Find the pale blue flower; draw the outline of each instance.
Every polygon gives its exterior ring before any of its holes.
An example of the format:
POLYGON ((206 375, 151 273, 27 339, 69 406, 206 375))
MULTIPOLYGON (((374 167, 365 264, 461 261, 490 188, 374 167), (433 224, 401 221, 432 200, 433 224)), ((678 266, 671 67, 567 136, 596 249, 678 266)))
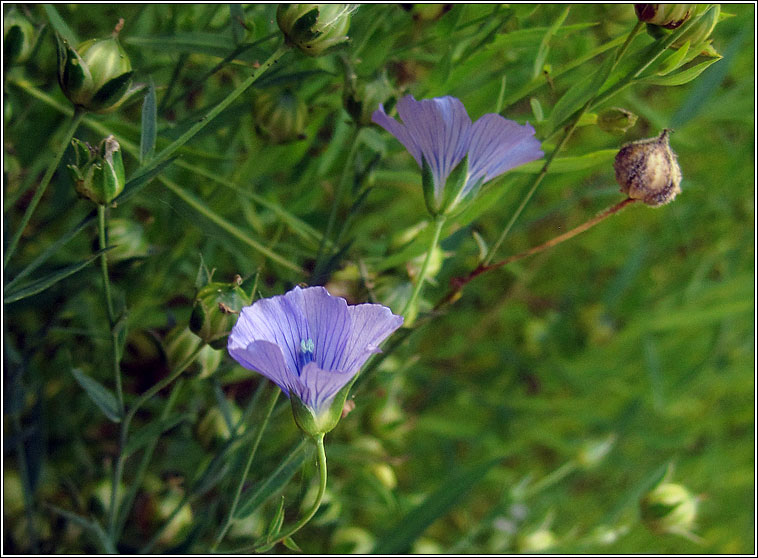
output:
POLYGON ((426 195, 434 197, 429 211, 438 212, 450 209, 467 196, 475 192, 480 186, 513 168, 538 159, 543 156, 539 141, 534 137, 535 130, 530 124, 522 125, 493 113, 485 114, 473 124, 461 100, 448 96, 418 101, 410 94, 397 101, 397 110, 402 123, 388 116, 381 105, 373 114, 372 121, 384 128, 397 138, 408 150, 423 170, 426 164, 431 175, 432 185, 425 184, 431 191, 426 195), (461 176, 456 178, 456 184, 447 184, 451 174, 465 158, 468 166, 461 169, 461 176))
POLYGON ((294 288, 286 294, 259 300, 242 310, 240 316, 229 337, 228 348, 229 354, 244 367, 259 372, 276 384, 289 396, 294 395, 317 416, 327 409, 335 395, 352 380, 371 354, 380 352, 379 345, 403 323, 403 318, 393 314, 389 308, 378 304, 348 305, 344 298, 332 296, 324 287, 294 288))

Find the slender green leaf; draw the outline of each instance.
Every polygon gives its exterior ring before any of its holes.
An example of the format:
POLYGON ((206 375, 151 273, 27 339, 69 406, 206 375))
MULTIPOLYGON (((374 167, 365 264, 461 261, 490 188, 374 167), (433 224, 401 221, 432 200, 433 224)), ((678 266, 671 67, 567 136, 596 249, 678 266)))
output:
MULTIPOLYGON (((556 158, 553 162, 548 170, 548 174, 556 174, 579 171, 598 166, 603 165, 613 160, 619 149, 605 149, 578 156, 564 157, 556 158)), ((510 171, 516 173, 533 174, 539 172, 544 164, 544 161, 540 160, 522 165, 510 171)))
POLYGON ((313 446, 308 440, 303 439, 291 450, 287 458, 263 481, 242 496, 235 518, 239 519, 244 518, 252 514, 266 501, 285 486, 304 463, 313 453, 313 446))
POLYGON ((280 497, 280 502, 277 511, 271 521, 267 530, 267 535, 266 535, 269 540, 276 536, 281 530, 283 524, 284 518, 284 496, 280 497))
POLYGON ((677 86, 685 84, 697 78, 703 71, 716 62, 721 58, 712 58, 685 70, 672 74, 664 76, 652 76, 638 80, 637 83, 642 83, 654 85, 669 86, 677 86))
POLYGON ((20 287, 13 289, 8 289, 3 300, 6 304, 18 301, 41 292, 53 286, 53 285, 84 268, 103 253, 113 248, 109 247, 98 251, 88 258, 80 262, 67 266, 41 278, 30 282, 20 287))
POLYGON ((85 391, 90 398, 105 415, 113 422, 120 422, 121 419, 116 398, 111 391, 106 388, 101 384, 77 368, 72 368, 71 372, 78 383, 85 391))
POLYGON ((52 256, 58 253, 61 248, 71 240, 80 232, 94 222, 97 216, 96 212, 92 212, 71 230, 60 237, 48 247, 36 258, 13 278, 5 287, 6 291, 10 290, 17 284, 19 280, 25 277, 40 266, 52 256))
POLYGON ((79 40, 76 34, 65 22, 56 9, 53 4, 42 4, 50 23, 54 30, 62 37, 73 47, 79 44, 79 40))
POLYGON ((144 164, 150 160, 154 154, 157 135, 157 116, 155 86, 151 76, 148 83, 148 90, 145 96, 142 111, 140 146, 140 163, 144 164))
POLYGON ((205 204, 199 200, 192 194, 182 188, 174 182, 162 177, 162 181, 164 185, 186 203, 224 230, 265 256, 287 268, 299 273, 302 272, 301 268, 275 252, 243 232, 237 227, 224 218, 214 212, 205 204))
POLYGON ((662 64, 657 69, 656 74, 660 76, 665 75, 678 68, 684 61, 690 47, 690 41, 686 41, 684 45, 678 49, 664 60, 662 64))
POLYGON ((229 4, 230 10, 230 15, 232 34, 235 43, 238 45, 244 40, 246 30, 244 26, 244 13, 241 5, 236 3, 229 4))
POLYGON ((47 503, 47 507, 56 513, 82 528, 92 534, 105 554, 117 554, 117 551, 110 539, 97 521, 93 519, 89 520, 77 514, 47 503))
POLYGON ((550 125, 550 130, 554 130, 567 118, 578 110, 594 96, 603 85, 610 74, 614 61, 614 56, 609 55, 596 71, 582 80, 578 81, 571 87, 566 92, 558 101, 554 107, 549 119, 550 125))
POLYGON ((545 33, 540 43, 533 67, 532 78, 533 79, 540 75, 541 73, 549 52, 550 41, 566 19, 570 10, 570 6, 565 8, 552 25, 548 29, 545 33))
POLYGON ((184 52, 202 54, 222 58, 235 48, 234 42, 229 38, 217 33, 193 32, 182 32, 169 35, 146 37, 131 36, 124 39, 124 43, 138 47, 157 49, 163 52, 184 52))
POLYGON ((145 173, 138 171, 137 175, 128 180, 123 191, 113 202, 117 204, 124 202, 142 189, 154 178, 158 175, 169 165, 173 163, 175 157, 171 157, 155 166, 145 173))
POLYGON ((144 447, 168 431, 172 429, 184 421, 191 419, 191 415, 186 414, 177 414, 166 418, 162 420, 153 422, 141 428, 130 435, 129 439, 124 451, 126 455, 130 455, 144 447))
POLYGON ((233 432, 235 427, 234 421, 232 415, 232 410, 229 401, 225 395, 217 378, 213 377, 213 390, 217 405, 221 412, 226 425, 229 432, 233 432))
POLYGON ((371 554, 403 554, 409 552, 412 544, 433 522, 447 514, 454 507, 458 505, 467 492, 472 488, 497 464, 502 461, 503 457, 499 457, 462 470, 450 477, 432 494, 421 504, 412 510, 397 522, 393 528, 385 534, 372 550, 371 554))
POLYGON ((286 537, 282 542, 286 548, 296 552, 302 553, 303 551, 291 537, 286 537))

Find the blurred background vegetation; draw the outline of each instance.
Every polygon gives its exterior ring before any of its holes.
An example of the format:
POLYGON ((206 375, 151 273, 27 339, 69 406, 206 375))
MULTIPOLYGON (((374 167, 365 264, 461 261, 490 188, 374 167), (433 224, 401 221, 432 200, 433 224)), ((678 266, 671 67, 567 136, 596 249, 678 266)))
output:
MULTIPOLYGON (((617 136, 587 122, 573 134, 560 156, 611 153, 580 169, 548 174, 500 250, 501 257, 520 252, 581 223, 622 198, 614 179, 611 150, 669 127, 683 175, 681 196, 658 210, 636 205, 564 245, 475 279, 448 311, 423 324, 355 387, 355 408, 327 438, 329 481, 326 504, 295 540, 306 553, 355 552, 491 553, 536 551, 634 553, 751 553, 755 551, 754 338, 754 5, 723 5, 728 14, 713 31, 713 47, 724 57, 682 86, 635 85, 593 110, 619 106, 638 115, 636 126, 617 136), (639 520, 639 501, 671 465, 671 479, 700 497, 695 533, 701 541, 649 531, 639 520)), ((346 72, 365 84, 384 74, 392 93, 387 108, 406 91, 420 98, 454 94, 475 118, 503 107, 505 117, 534 124, 541 140, 551 108, 572 85, 596 69, 598 57, 562 71, 598 47, 624 38, 637 22, 632 5, 365 5, 352 15, 349 45, 319 59, 290 53, 178 153, 181 157, 135 196, 111 211, 111 274, 116 298, 128 308, 126 349, 122 364, 127 403, 168 373, 168 332, 189 320, 200 257, 223 281, 260 272, 259 296, 276 295, 309 278, 344 165, 349 164, 355 184, 338 211, 341 247, 325 278, 330 291, 354 303, 375 300, 400 310, 424 246, 426 214, 416 164, 397 141, 375 127, 364 128, 357 137, 343 105, 346 72), (306 270, 300 273, 264 257, 239 235, 210 218, 207 211, 306 270), (287 101, 285 124, 262 121, 267 97, 287 101), (292 95, 302 100, 306 111, 294 113, 292 95)), ((36 294, 5 305, 4 317, 4 551, 103 552, 82 518, 103 519, 119 431, 96 407, 69 372, 73 366, 110 387, 108 336, 98 270, 93 264, 36 294)), ((276 5, 91 5, 17 6, 41 33, 27 61, 4 69, 4 222, 6 238, 15 231, 36 182, 50 162, 70 105, 57 86, 55 44, 49 22, 56 17, 81 39, 106 36, 123 17, 121 40, 140 81, 153 80, 157 97, 158 149, 166 146, 217 103, 277 47, 276 5)), ((225 356, 210 378, 195 367, 172 393, 172 411, 162 416, 170 392, 163 391, 136 417, 134 451, 123 481, 129 485, 145 446, 157 445, 117 549, 138 552, 177 510, 151 550, 206 552, 230 506, 259 412, 250 399, 263 380, 225 356), (240 433, 230 437, 228 420, 249 411, 240 433), (147 427, 161 418, 162 437, 147 427)), ((281 400, 261 443, 242 499, 244 516, 234 523, 222 548, 241 547, 266 530, 283 496, 289 522, 311 486, 315 465, 305 452, 295 452, 292 482, 255 494, 301 439, 285 402, 281 400)), ((449 280, 476 268, 480 250, 476 237, 492 245, 525 194, 538 167, 531 166, 491 183, 474 213, 454 220, 441 244, 445 256, 425 293, 431 305, 444 294, 449 280)), ((6 283, 90 213, 93 207, 77 197, 63 165, 72 161, 68 153, 5 271, 6 283)), ((75 137, 95 143, 111 132, 121 143, 140 144, 141 95, 116 113, 87 117, 75 137)), ((93 226, 59 248, 37 273, 40 277, 90 256, 97 246, 93 226)), ((631 56, 654 39, 642 32, 632 44, 631 56)), ((125 156, 128 177, 140 162, 125 156)))

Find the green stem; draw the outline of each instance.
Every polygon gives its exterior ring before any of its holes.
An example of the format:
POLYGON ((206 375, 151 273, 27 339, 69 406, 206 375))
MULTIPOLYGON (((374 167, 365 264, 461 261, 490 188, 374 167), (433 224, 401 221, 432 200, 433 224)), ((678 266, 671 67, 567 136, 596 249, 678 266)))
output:
MULTIPOLYGON (((534 180, 532 185, 504 228, 495 244, 489 250, 483 262, 484 266, 488 266, 491 262, 505 239, 546 175, 554 159, 563 148, 573 133, 582 117, 593 105, 598 97, 598 92, 589 99, 575 115, 571 123, 565 131, 562 138, 547 158, 540 172, 534 180)), ((630 32, 625 42, 616 53, 614 61, 608 75, 612 73, 629 47, 632 41, 642 27, 642 23, 638 22, 630 32)))
MULTIPOLYGON (((433 237, 419 273, 414 289, 401 314, 407 318, 406 314, 412 309, 422 289, 433 253, 438 244, 445 221, 445 216, 437 215, 434 220, 434 230, 433 237)), ((414 320, 408 320, 407 326, 411 324, 414 320)))
POLYGON ((320 279, 325 265, 324 260, 324 251, 327 243, 331 236, 336 220, 338 209, 341 203, 351 177, 354 173, 353 162, 357 148, 358 143, 357 139, 361 129, 356 125, 349 139, 350 146, 337 189, 331 208, 326 228, 321 240, 318 251, 313 276, 316 281, 320 279))
POLYGON ((184 190, 177 184, 165 177, 158 177, 164 185, 191 207, 214 223, 257 251, 290 270, 300 273, 305 273, 303 269, 288 260, 252 238, 241 231, 227 220, 210 210, 206 205, 189 193, 184 190))
POLYGON ((225 536, 233 521, 234 515, 242 493, 242 491, 255 455, 265 429, 274 407, 282 390, 276 389, 272 391, 263 420, 260 424, 251 448, 248 457, 244 470, 241 476, 225 523, 216 538, 211 548, 211 552, 214 552, 225 536))
MULTIPOLYGON (((184 190, 175 183, 160 175, 159 179, 178 196, 184 200, 189 206, 254 249, 284 266, 301 274, 305 273, 300 267, 272 251, 231 224, 225 219, 211 210, 188 192, 184 190)), ((70 114, 71 109, 59 103, 52 98, 25 81, 13 81, 12 83, 43 102, 65 114, 70 114)), ((319 238, 317 232, 284 210, 249 193, 242 194, 275 211, 284 220, 291 224, 299 225, 315 238, 319 238)), ((88 118, 84 120, 84 124, 100 134, 107 135, 109 131, 99 122, 88 118)), ((119 142, 125 151, 136 157, 139 151, 138 146, 122 138, 119 142)), ((180 160, 177 165, 197 173, 208 172, 180 160)), ((209 178, 224 185, 230 184, 216 176, 209 178)))
MULTIPOLYGON (((239 420, 230 437, 210 462, 206 464, 202 472, 198 470, 192 478, 201 480, 196 480, 192 488, 184 493, 180 501, 174 508, 146 545, 139 549, 138 554, 145 554, 150 553, 168 527, 176 516, 185 505, 192 502, 212 487, 201 481, 209 475, 213 468, 218 466, 218 463, 224 460, 229 452, 239 444, 245 443, 247 437, 251 437, 251 432, 247 432, 240 434, 237 433, 240 425, 251 413, 250 406, 239 420)), ((249 405, 253 406, 257 399, 255 396, 249 405)))
POLYGON ((139 170, 136 176, 131 178, 130 182, 148 174, 171 157, 174 153, 211 122, 243 93, 283 56, 289 49, 289 45, 283 44, 261 65, 245 80, 225 98, 177 139, 159 153, 146 165, 139 170))
POLYGON ((176 380, 193 361, 204 345, 201 344, 189 357, 168 376, 151 387, 138 398, 126 414, 121 426, 119 446, 119 453, 114 471, 111 499, 109 514, 108 533, 115 546, 116 541, 114 539, 116 530, 117 508, 116 502, 118 489, 123 473, 124 462, 126 457, 125 452, 130 424, 140 407, 153 396, 176 380))
POLYGON ((16 436, 16 449, 19 471, 23 490, 24 510, 25 511, 30 545, 33 552, 36 553, 39 551, 38 544, 38 536, 34 510, 34 497, 29 476, 29 470, 24 441, 22 426, 19 414, 21 410, 17 410, 11 413, 12 421, 16 436))
POLYGON ((5 268, 13 254, 22 235, 38 204, 45 192, 59 164, 85 113, 84 111, 77 109, 74 112, 68 128, 63 137, 62 144, 48 168, 39 185, 32 199, 27 207, 20 223, 8 246, 5 251, 3 268, 5 268))
MULTIPOLYGON (((111 334, 111 348, 114 379, 116 388, 117 400, 119 407, 119 414, 123 419, 124 413, 124 403, 122 383, 118 350, 118 335, 114 330, 116 323, 114 308, 111 291, 107 260, 107 255, 104 251, 100 257, 100 265, 102 277, 105 302, 111 334)), ((107 215, 105 206, 99 204, 98 209, 98 230, 99 246, 100 250, 104 250, 107 246, 107 215)))
MULTIPOLYGON (((160 433, 151 441, 145 449, 139 466, 123 503, 119 506, 120 512, 118 513, 117 524, 115 535, 116 539, 120 538, 122 532, 127 518, 142 482, 148 466, 160 437, 160 433)), ((167 419, 177 399, 182 387, 183 383, 182 379, 179 379, 172 389, 167 402, 162 411, 159 420, 163 421, 167 419)))
POLYGON ((318 461, 319 475, 320 482, 318 492, 314 503, 310 510, 299 520, 287 530, 277 535, 275 540, 269 541, 264 545, 259 546, 258 548, 269 547, 289 538, 306 525, 315 514, 319 508, 322 500, 325 493, 327 481, 327 468, 325 451, 324 446, 324 433, 313 438, 316 445, 318 461))

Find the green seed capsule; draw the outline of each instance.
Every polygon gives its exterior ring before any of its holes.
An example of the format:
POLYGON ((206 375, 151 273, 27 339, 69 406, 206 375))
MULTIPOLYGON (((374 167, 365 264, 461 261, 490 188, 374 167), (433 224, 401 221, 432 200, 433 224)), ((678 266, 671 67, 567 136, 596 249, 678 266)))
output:
POLYGON ((280 4, 277 10, 277 20, 280 30, 284 33, 286 42, 295 47, 308 56, 320 56, 328 49, 347 40, 347 33, 350 21, 350 14, 357 9, 358 5, 342 4, 280 4))
POLYGON ((272 142, 277 144, 281 144, 303 139, 307 121, 308 110, 305 102, 291 91, 287 90, 277 95, 267 93, 262 93, 256 96, 253 106, 253 119, 257 131, 272 142))
POLYGON ((239 280, 232 283, 224 283, 210 282, 198 291, 190 320, 190 330, 214 349, 223 349, 226 345, 226 339, 237 320, 237 315, 243 307, 251 304, 251 298, 240 286, 242 281, 240 277, 239 280))
MULTIPOLYGON (((114 31, 114 36, 102 39, 91 39, 81 44, 74 50, 64 39, 58 37, 58 75, 59 83, 65 95, 76 106, 92 112, 105 113, 115 110, 125 102, 136 90, 131 88, 133 73, 129 58, 119 43, 114 31)), ((120 30, 123 19, 115 29, 120 30)))
POLYGON ((123 190, 126 182, 121 150, 118 142, 112 135, 102 140, 97 149, 75 138, 72 142, 77 163, 68 166, 71 175, 77 192, 81 196, 90 200, 99 205, 109 205, 123 190))
POLYGON ((3 21, 4 37, 4 63, 9 66, 14 63, 22 63, 27 60, 32 50, 36 40, 36 32, 34 27, 30 21, 17 10, 13 9, 5 16, 3 21))
POLYGON ((643 523, 654 533, 664 533, 677 534, 685 536, 691 536, 691 532, 694 527, 697 513, 698 498, 689 492, 685 487, 678 484, 664 482, 646 494, 640 503, 640 512, 643 523))

